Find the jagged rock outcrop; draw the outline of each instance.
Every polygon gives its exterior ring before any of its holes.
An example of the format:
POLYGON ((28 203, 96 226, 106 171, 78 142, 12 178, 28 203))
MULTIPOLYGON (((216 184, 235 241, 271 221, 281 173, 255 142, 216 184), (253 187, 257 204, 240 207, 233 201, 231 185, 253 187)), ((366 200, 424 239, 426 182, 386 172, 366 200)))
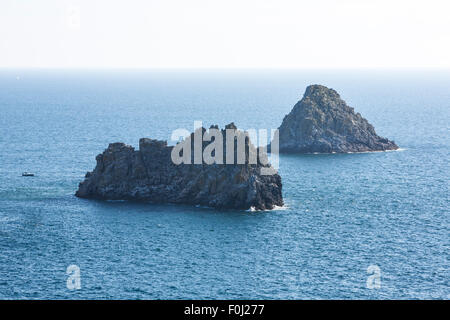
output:
POLYGON ((353 108, 349 107, 336 91, 321 85, 312 85, 307 87, 303 97, 285 117, 279 129, 279 152, 306 153, 339 153, 396 150, 398 146, 392 141, 377 135, 372 125, 358 113, 355 113, 353 108))
MULTIPOLYGON (((281 177, 275 172, 270 175, 261 174, 261 169, 273 169, 264 157, 257 157, 256 163, 249 161, 251 155, 257 154, 257 150, 252 144, 247 136, 245 136, 245 164, 226 164, 225 130, 218 130, 223 136, 223 164, 198 164, 174 163, 171 156, 174 146, 167 146, 167 142, 144 138, 139 140, 139 151, 123 143, 113 143, 101 154, 96 157, 97 164, 93 172, 88 172, 76 193, 77 197, 111 200, 139 200, 157 203, 169 203, 198 205, 219 208, 250 209, 264 210, 283 205, 281 177)), ((237 130, 233 123, 225 127, 232 130, 238 135, 244 135, 242 131, 237 130)), ((194 133, 183 141, 194 141, 194 133)), ((209 143, 202 142, 202 152, 209 143)), ((194 160, 194 148, 192 147, 191 160, 194 160)), ((200 128, 202 135, 206 132, 206 128, 200 128)), ((234 146, 236 160, 237 142, 234 146)), ((216 125, 210 128, 218 129, 216 125)), ((212 156, 218 151, 212 151, 212 156)), ((186 151, 182 150, 181 155, 186 151)))

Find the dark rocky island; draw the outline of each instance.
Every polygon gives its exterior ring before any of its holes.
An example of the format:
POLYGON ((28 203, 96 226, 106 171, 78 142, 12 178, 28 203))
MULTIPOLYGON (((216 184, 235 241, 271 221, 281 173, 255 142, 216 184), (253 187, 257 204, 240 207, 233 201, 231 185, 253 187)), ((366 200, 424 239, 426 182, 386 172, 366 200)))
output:
MULTIPOLYGON (((225 161, 227 149, 223 148, 223 163, 202 164, 175 164, 171 156, 174 146, 168 146, 166 141, 162 141, 145 138, 139 140, 139 151, 123 143, 113 143, 101 154, 96 157, 97 165, 93 171, 87 173, 76 194, 77 197, 110 200, 136 200, 157 203, 167 203, 197 205, 218 208, 247 209, 265 210, 283 205, 281 177, 275 172, 271 174, 261 174, 261 168, 273 170, 266 158, 258 156, 255 164, 249 161, 251 154, 258 154, 258 150, 252 144, 245 134, 245 163, 241 164, 229 164, 225 161)), ((236 129, 233 123, 225 127, 234 130, 238 136, 245 133, 236 129)), ((218 130, 218 126, 211 126, 223 135, 225 140, 225 130, 218 130)), ((183 141, 195 141, 193 133, 183 141)), ((207 143, 203 141, 200 148, 204 151, 207 143)), ((192 147, 191 160, 193 160, 195 151, 192 147)), ((202 135, 206 132, 206 128, 200 128, 202 135)), ((235 152, 237 143, 233 146, 235 152)))
POLYGON ((341 153, 394 150, 398 149, 397 145, 392 141, 377 135, 372 125, 351 107, 346 104, 335 90, 319 85, 312 85, 307 87, 303 97, 285 117, 279 129, 279 152, 292 153, 341 153))

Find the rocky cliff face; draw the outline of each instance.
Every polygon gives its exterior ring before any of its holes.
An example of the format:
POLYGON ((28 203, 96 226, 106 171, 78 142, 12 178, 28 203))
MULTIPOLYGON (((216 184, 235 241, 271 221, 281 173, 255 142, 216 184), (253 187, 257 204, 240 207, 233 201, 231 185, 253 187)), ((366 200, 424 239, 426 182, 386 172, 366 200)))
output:
MULTIPOLYGON (((88 172, 76 193, 77 197, 116 200, 139 200, 157 203, 168 203, 200 205, 218 208, 251 209, 264 210, 283 205, 281 177, 277 174, 267 175, 261 175, 261 168, 271 168, 270 164, 263 164, 259 158, 256 164, 250 164, 248 160, 249 153, 258 151, 246 138, 246 160, 244 164, 213 164, 174 164, 171 157, 173 146, 167 146, 167 142, 143 138, 139 142, 139 151, 123 143, 113 143, 101 154, 96 157, 97 164, 93 172, 88 172)), ((233 123, 225 128, 237 129, 233 123)), ((225 140, 225 130, 221 130, 223 135, 225 140)), ((204 151, 206 143, 202 143, 204 151)), ((201 132, 207 131, 203 127, 201 132)), ((226 151, 222 157, 226 158, 226 151)))
POLYGON ((338 153, 393 150, 398 149, 397 145, 392 141, 377 135, 373 127, 368 121, 346 104, 335 90, 319 85, 312 85, 307 88, 303 97, 285 117, 279 129, 279 144, 280 152, 313 153, 338 153))

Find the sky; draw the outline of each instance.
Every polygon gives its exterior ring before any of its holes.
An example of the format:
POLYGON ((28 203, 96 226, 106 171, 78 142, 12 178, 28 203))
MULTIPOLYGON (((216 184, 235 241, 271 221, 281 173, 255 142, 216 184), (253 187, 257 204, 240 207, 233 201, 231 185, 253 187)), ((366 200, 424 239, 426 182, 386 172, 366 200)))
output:
POLYGON ((379 0, 375 1, 355 0, 113 0, 0 0, 0 68, 7 68, 369 68, 450 68, 450 0, 379 0))

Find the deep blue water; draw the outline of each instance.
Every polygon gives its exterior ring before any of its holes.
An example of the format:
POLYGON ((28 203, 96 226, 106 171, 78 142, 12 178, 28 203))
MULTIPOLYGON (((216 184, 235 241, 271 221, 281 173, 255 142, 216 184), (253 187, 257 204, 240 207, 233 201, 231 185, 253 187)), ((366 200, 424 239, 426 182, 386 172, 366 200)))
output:
POLYGON ((129 299, 230 298, 277 299, 332 298, 383 299, 450 298, 449 260, 450 230, 449 222, 450 72, 404 71, 306 71, 235 71, 209 72, 182 71, 52 71, 2 70, 0 74, 0 299, 69 298, 129 299), (261 212, 224 211, 183 206, 94 201, 75 198, 74 193, 85 172, 94 169, 96 155, 104 150, 110 142, 121 141, 136 146, 140 137, 169 139, 172 130, 179 128, 193 129, 193 120, 202 120, 205 126, 234 122, 242 129, 278 128, 283 117, 301 97, 306 86, 313 83, 324 84, 337 90, 345 100, 372 123, 379 134, 394 140, 403 150, 383 153, 281 156, 280 165, 286 209, 261 212), (72 291, 66 287, 66 268, 74 263, 81 269, 81 289, 72 291), (366 288, 369 265, 377 265, 381 270, 381 289, 366 288), (20 176, 23 171, 33 171, 37 176, 27 178, 20 176))

